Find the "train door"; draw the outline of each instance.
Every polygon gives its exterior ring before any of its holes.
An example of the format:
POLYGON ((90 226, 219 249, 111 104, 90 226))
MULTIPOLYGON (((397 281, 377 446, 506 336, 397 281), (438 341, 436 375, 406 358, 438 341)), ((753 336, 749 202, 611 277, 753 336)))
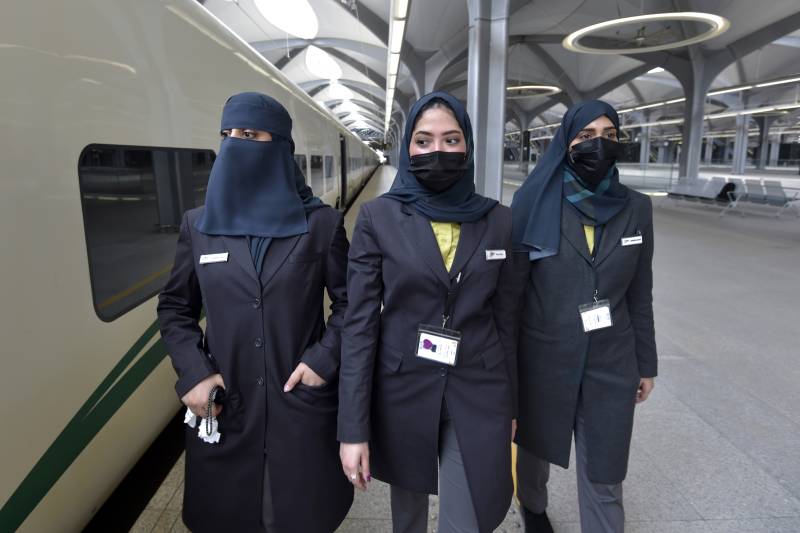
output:
POLYGON ((338 207, 343 211, 347 205, 347 186, 348 182, 347 177, 348 164, 347 149, 347 145, 345 137, 341 133, 339 137, 340 143, 340 191, 338 207))

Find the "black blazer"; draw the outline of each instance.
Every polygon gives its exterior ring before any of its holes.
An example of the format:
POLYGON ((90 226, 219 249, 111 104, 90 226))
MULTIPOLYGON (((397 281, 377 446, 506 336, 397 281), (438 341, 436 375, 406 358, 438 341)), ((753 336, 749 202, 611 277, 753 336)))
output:
POLYGON ((501 522, 508 509, 512 492, 510 460, 510 429, 516 395, 516 307, 520 295, 512 280, 510 209, 499 205, 477 222, 463 224, 452 269, 447 272, 429 220, 394 199, 380 198, 362 205, 354 231, 348 270, 348 306, 343 335, 338 439, 344 442, 369 442, 372 474, 379 479, 416 492, 437 493, 439 428, 443 399, 455 425, 481 531, 491 530, 501 522), (448 287, 460 271, 460 291, 448 327, 463 332, 458 363, 454 368, 415 357, 418 324, 441 324, 448 287), (506 250, 507 260, 487 260, 485 250, 506 250))
POLYGON ((590 256, 583 227, 573 207, 565 201, 562 208, 561 241, 558 255, 531 262, 521 262, 527 277, 519 340, 520 410, 516 442, 543 459, 567 468, 577 405, 582 400, 587 434, 590 480, 603 483, 621 482, 626 474, 637 388, 641 377, 653 377, 658 373, 652 303, 652 273, 653 241, 652 209, 649 197, 632 190, 627 206, 604 226, 594 259, 590 256), (599 299, 610 299, 613 327, 584 334, 578 307, 593 301, 596 278, 599 299), (622 237, 642 236, 641 245, 622 246, 622 237))
POLYGON ((245 237, 210 236, 197 231, 194 226, 202 208, 188 211, 183 220, 172 275, 159 299, 158 311, 162 335, 179 378, 175 388, 180 397, 212 372, 221 372, 226 386, 226 401, 220 419, 221 443, 208 445, 197 438, 197 430, 186 429, 186 472, 183 517, 191 531, 226 531, 261 532, 264 460, 268 461, 277 529, 282 532, 329 533, 337 528, 352 503, 352 486, 342 474, 336 438, 337 378, 340 355, 340 331, 346 307, 346 258, 348 247, 340 213, 328 207, 308 213, 308 234, 273 240, 267 252, 260 278, 256 273, 245 237), (329 382, 317 389, 298 384, 293 392, 283 393, 283 385, 301 360, 329 382), (228 262, 199 265, 200 255, 229 252, 228 262), (333 305, 326 329, 324 321, 323 298, 326 287, 333 305), (199 324, 202 307, 206 314, 205 332, 199 324))

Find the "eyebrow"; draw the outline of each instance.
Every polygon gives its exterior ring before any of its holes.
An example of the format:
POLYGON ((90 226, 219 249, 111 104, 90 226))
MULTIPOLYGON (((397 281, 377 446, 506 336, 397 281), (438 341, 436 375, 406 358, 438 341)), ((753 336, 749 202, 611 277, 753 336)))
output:
MULTIPOLYGON (((463 135, 463 132, 459 130, 450 130, 443 133, 441 134, 444 135, 449 135, 456 134, 463 135)), ((414 135, 425 135, 432 136, 434 135, 430 132, 422 130, 421 130, 414 132, 414 135)))
MULTIPOLYGON (((586 132, 587 133, 592 133, 596 130, 593 129, 585 128, 581 130, 580 129, 579 134, 586 132)), ((607 127, 603 129, 604 132, 613 131, 617 132, 617 128, 612 126, 613 127, 607 127)))

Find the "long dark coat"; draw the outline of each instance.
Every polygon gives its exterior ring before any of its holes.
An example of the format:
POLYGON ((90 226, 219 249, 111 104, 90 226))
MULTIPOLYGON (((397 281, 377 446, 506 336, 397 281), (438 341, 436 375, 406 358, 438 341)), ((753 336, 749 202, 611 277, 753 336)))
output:
POLYGON ((188 527, 194 532, 261 532, 264 459, 268 462, 277 532, 332 533, 344 518, 353 500, 352 487, 341 471, 336 438, 337 377, 340 354, 340 330, 346 306, 346 261, 348 246, 340 213, 327 207, 308 213, 308 234, 273 240, 266 254, 260 279, 256 272, 245 237, 210 236, 198 232, 194 226, 202 208, 189 211, 183 219, 172 275, 159 299, 158 311, 162 335, 179 378, 175 387, 179 398, 211 373, 220 372, 226 385, 226 402, 219 418, 222 442, 210 445, 197 438, 197 430, 186 429, 186 471, 183 517, 188 527), (301 360, 329 383, 318 389, 299 384, 292 392, 283 393, 283 385, 301 360), (229 252, 228 262, 199 265, 200 255, 229 252), (325 328, 322 297, 326 287, 332 302, 332 313, 325 328), (204 306, 207 318, 205 335, 197 323, 204 306))
POLYGON ((512 491, 510 459, 511 424, 516 385, 515 343, 516 319, 515 307, 520 295, 512 280, 510 209, 499 205, 477 222, 463 223, 452 269, 447 272, 429 220, 398 201, 380 197, 362 206, 354 231, 348 273, 348 308, 343 336, 340 394, 339 440, 352 443, 369 441, 371 473, 378 479, 412 491, 436 494, 438 489, 438 451, 441 408, 444 400, 453 420, 480 529, 491 532, 502 520, 509 508, 512 491), (457 365, 453 367, 415 357, 418 324, 441 324, 449 282, 461 272, 461 286, 448 327, 463 332, 457 365), (509 259, 487 261, 485 250, 505 250, 509 259))
POLYGON ((637 389, 641 377, 655 377, 657 370, 652 301, 652 268, 653 246, 652 210, 649 197, 631 190, 627 206, 604 226, 594 259, 590 256, 583 227, 573 207, 565 202, 562 208, 561 241, 558 255, 529 262, 520 329, 518 360, 520 387, 520 409, 516 442, 537 456, 566 468, 568 464, 577 404, 582 401, 588 447, 588 475, 592 481, 611 484, 621 482, 626 476, 637 389), (592 302, 596 280, 599 299, 610 299, 613 327, 584 334, 578 306, 592 302), (642 245, 621 246, 621 238, 642 235, 642 245))

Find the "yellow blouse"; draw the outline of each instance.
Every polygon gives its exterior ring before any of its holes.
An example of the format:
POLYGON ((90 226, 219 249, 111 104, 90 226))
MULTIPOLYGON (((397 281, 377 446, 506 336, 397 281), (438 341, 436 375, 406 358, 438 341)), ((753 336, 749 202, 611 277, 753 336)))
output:
POLYGON ((439 222, 431 221, 431 225, 444 262, 447 270, 451 269, 454 259, 460 235, 460 224, 453 222, 439 222))
POLYGON ((595 246, 595 227, 590 225, 584 225, 584 230, 590 255, 593 254, 594 244, 595 246))

